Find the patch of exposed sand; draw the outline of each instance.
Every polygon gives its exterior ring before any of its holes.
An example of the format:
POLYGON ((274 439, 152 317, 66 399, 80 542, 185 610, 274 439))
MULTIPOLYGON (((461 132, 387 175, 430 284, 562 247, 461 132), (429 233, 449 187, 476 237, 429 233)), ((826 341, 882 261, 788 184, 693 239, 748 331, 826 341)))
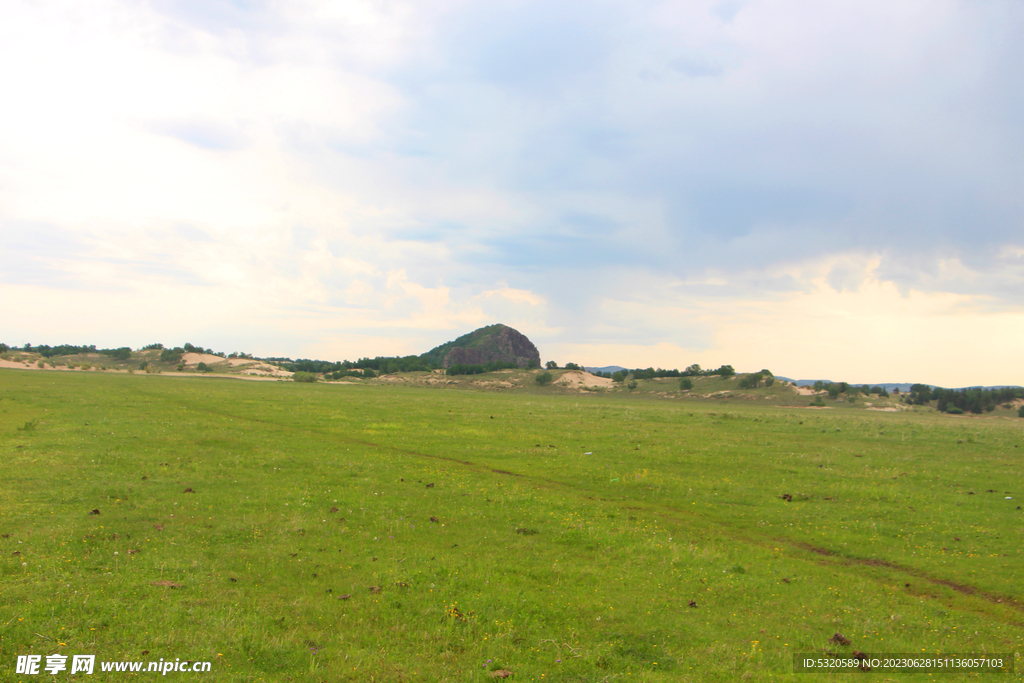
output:
POLYGON ((25 369, 39 369, 34 361, 31 363, 0 359, 0 368, 25 369))
POLYGON ((609 378, 599 377, 584 371, 572 371, 564 372, 555 383, 574 388, 606 388, 614 385, 614 381, 609 378))
POLYGON ((815 392, 812 387, 808 386, 798 386, 794 384, 791 386, 795 392, 799 395, 804 396, 812 396, 817 394, 819 392, 815 392))
POLYGON ((281 378, 286 378, 291 377, 294 373, 273 366, 265 365, 267 366, 251 368, 244 370, 239 374, 258 377, 281 378))

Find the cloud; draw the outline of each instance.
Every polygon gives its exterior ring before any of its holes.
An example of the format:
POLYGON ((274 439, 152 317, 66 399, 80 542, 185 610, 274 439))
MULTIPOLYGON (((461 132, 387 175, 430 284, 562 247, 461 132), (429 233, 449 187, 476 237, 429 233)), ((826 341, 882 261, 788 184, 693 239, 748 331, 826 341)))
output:
MULTIPOLYGON (((59 304, 68 292, 105 293, 160 302, 168 319, 213 342, 218 324, 245 332, 269 325, 276 355, 289 355, 289 344, 361 356, 360 341, 390 339, 402 350, 485 323, 514 320, 549 344, 665 355, 665 365, 691 354, 739 353, 744 333, 789 364, 813 357, 782 353, 792 329, 815 328, 818 315, 841 327, 828 305, 850 311, 846 325, 887 329, 904 318, 933 331, 957 315, 994 333, 1014 335, 1024 284, 1019 238, 1024 221, 1024 45, 1024 9, 1012 2, 805 3, 794 0, 560 3, 525 1, 412 3, 99 1, 85 11, 73 3, 12 2, 0 33, 0 88, 11 105, 0 110, 0 231, 8 248, 0 257, 3 293, 59 304), (239 314, 218 319, 226 300, 239 314), (764 322, 743 324, 730 311, 764 322)), ((873 335, 862 356, 881 359, 890 351, 885 335, 873 335)))

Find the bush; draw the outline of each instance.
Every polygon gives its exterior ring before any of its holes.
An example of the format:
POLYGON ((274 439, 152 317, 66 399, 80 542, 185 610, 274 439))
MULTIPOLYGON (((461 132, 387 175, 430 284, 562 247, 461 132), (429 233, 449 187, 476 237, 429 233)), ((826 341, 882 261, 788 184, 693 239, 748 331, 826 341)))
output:
POLYGON ((693 387, 693 381, 689 377, 685 377, 680 380, 680 389, 684 391, 690 391, 693 387))
POLYGON ((535 376, 535 380, 537 384, 541 386, 545 386, 551 384, 553 380, 553 376, 551 372, 545 371, 540 373, 535 376))
POLYGON ((1018 415, 1019 417, 1024 418, 1024 405, 1022 405, 1018 410, 1018 415))
POLYGON ((175 363, 180 361, 185 350, 179 348, 173 349, 163 349, 160 355, 161 362, 170 363, 175 363))
POLYGON ((964 414, 964 410, 956 406, 949 406, 946 411, 949 414, 959 415, 964 414))
POLYGON ((212 369, 204 362, 199 362, 196 367, 197 371, 202 372, 212 372, 212 369))
POLYGON ((810 406, 819 407, 823 407, 826 405, 825 404, 820 396, 816 397, 814 401, 813 401, 809 404, 810 406))
POLYGON ((296 371, 292 377, 293 381, 298 382, 313 383, 317 382, 318 378, 316 374, 308 372, 302 371, 296 371))
POLYGON ((546 365, 547 370, 558 369, 558 365, 557 362, 553 361, 547 361, 546 365))
POLYGON ((638 386, 638 384, 637 380, 633 379, 631 379, 627 384, 627 388, 631 391, 635 390, 638 386))

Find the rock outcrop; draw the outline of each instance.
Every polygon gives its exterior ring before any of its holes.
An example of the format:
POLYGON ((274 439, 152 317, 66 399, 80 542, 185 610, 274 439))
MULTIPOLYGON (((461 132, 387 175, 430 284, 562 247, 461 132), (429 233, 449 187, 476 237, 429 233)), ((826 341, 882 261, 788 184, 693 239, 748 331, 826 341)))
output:
POLYGON ((503 362, 514 363, 519 367, 540 367, 540 355, 538 349, 526 336, 514 329, 502 324, 496 324, 476 330, 430 352, 436 355, 443 353, 441 365, 444 369, 457 364, 474 365, 481 365, 494 362, 503 362))

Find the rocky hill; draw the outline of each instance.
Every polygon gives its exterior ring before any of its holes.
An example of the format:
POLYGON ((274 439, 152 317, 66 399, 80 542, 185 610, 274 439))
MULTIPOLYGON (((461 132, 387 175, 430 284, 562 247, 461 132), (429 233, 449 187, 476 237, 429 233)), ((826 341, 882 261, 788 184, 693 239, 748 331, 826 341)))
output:
POLYGON ((519 367, 540 367, 540 355, 538 349, 526 336, 514 329, 502 324, 495 324, 478 329, 455 340, 439 346, 421 356, 430 363, 446 368, 457 364, 480 365, 497 361, 514 363, 519 367))

